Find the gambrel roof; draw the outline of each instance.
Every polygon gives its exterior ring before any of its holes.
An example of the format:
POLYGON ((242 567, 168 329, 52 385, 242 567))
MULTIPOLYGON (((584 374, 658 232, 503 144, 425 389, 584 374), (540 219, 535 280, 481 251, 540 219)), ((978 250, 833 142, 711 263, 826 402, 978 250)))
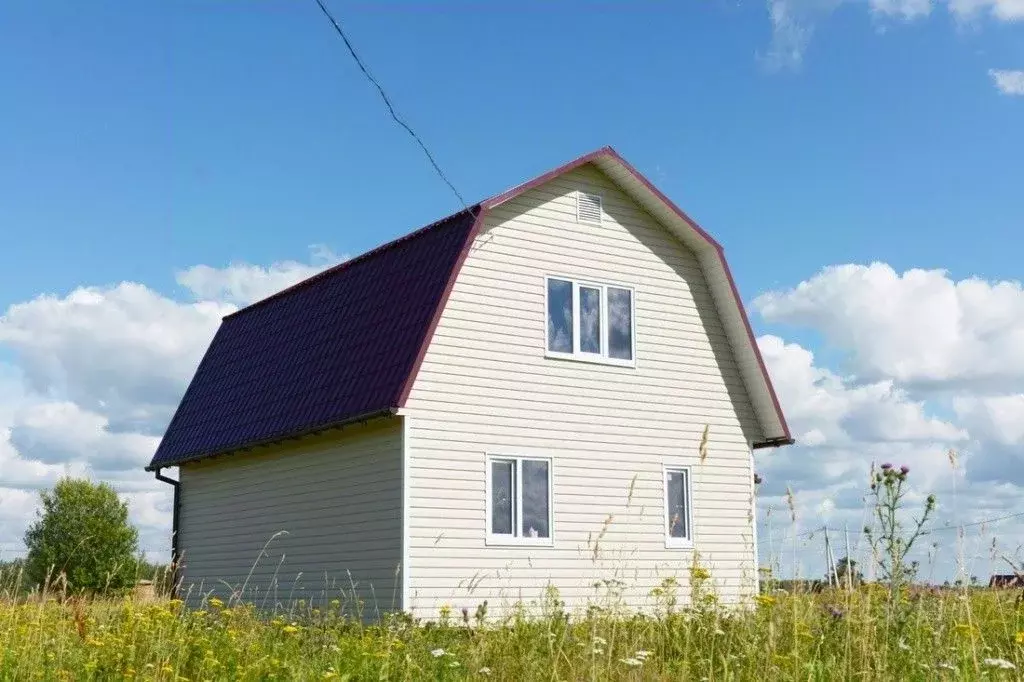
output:
POLYGON ((224 318, 147 469, 152 470, 330 429, 396 412, 403 407, 451 289, 488 210, 583 164, 593 164, 697 254, 765 438, 754 447, 789 444, 791 436, 720 245, 608 146, 460 212, 329 269, 224 318))

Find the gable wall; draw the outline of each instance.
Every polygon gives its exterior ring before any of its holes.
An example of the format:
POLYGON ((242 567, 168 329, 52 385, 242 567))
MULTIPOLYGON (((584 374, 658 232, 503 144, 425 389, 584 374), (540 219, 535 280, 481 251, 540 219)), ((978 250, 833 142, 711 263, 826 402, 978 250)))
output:
POLYGON ((602 598, 592 585, 603 578, 622 581, 623 598, 634 607, 650 606, 649 591, 670 575, 686 587, 694 552, 664 547, 662 464, 693 464, 696 546, 724 598, 734 600, 755 588, 752 512, 752 470, 749 443, 759 429, 696 257, 592 166, 581 167, 492 210, 456 281, 406 405, 408 437, 409 604, 418 615, 433 615, 441 604, 472 608, 486 599, 492 611, 517 600, 536 600, 550 581, 572 609, 602 598), (637 367, 633 369, 545 358, 545 276, 550 273, 635 286, 637 367), (549 455, 553 461, 554 546, 511 548, 485 546, 485 453, 489 452, 549 455), (604 225, 589 225, 576 222, 574 194, 579 189, 604 195, 604 225), (698 445, 705 424, 710 427, 710 453, 704 465, 698 466, 698 445))
POLYGON ((184 560, 183 593, 189 593, 189 602, 196 603, 209 591, 224 599, 245 584, 244 599, 267 608, 303 599, 312 604, 324 604, 336 598, 351 606, 353 590, 365 602, 366 615, 400 606, 400 579, 395 576, 401 560, 402 505, 402 451, 400 419, 331 431, 326 434, 183 466, 180 470, 181 492, 180 547, 184 560), (271 540, 280 531, 287 532, 271 540))

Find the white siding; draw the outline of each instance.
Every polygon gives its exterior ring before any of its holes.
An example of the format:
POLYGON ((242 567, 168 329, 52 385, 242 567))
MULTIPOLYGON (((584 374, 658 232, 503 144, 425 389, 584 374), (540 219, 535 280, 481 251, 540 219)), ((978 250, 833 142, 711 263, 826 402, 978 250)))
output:
POLYGON ((353 590, 364 603, 364 616, 371 618, 379 611, 400 608, 400 580, 396 574, 401 560, 402 504, 402 438, 399 418, 254 450, 181 467, 180 547, 184 562, 184 589, 194 604, 210 591, 222 597, 245 586, 244 599, 268 608, 302 599, 314 604, 338 598, 351 606, 353 590))
POLYGON ((681 583, 680 597, 686 598, 694 550, 665 549, 662 465, 692 465, 696 551, 724 599, 733 601, 755 589, 750 443, 761 432, 696 256, 592 166, 583 166, 492 210, 465 263, 437 327, 405 409, 408 421, 409 606, 417 615, 432 616, 441 604, 472 608, 486 599, 492 612, 518 600, 537 601, 550 583, 573 610, 607 601, 607 590, 593 587, 600 580, 618 580, 625 603, 638 609, 651 605, 650 590, 671 575, 681 583), (636 287, 636 369, 545 358, 544 275, 561 275, 636 287), (552 457, 554 519, 552 547, 497 547, 485 545, 485 457, 487 452, 537 454, 552 457), (578 223, 573 193, 580 190, 603 195, 603 224, 578 223), (701 466, 697 449, 705 424, 710 428, 709 456, 701 466))

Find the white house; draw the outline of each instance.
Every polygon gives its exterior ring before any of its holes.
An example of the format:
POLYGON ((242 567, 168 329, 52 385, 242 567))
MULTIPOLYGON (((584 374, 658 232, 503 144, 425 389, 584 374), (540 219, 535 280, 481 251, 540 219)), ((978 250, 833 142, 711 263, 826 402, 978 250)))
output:
POLYGON ((192 596, 244 589, 243 597, 263 604, 301 599, 319 603, 355 591, 369 613, 398 608, 430 618, 444 605, 472 610, 485 600, 492 615, 519 601, 534 602, 552 585, 570 610, 615 600, 638 610, 652 605, 651 589, 675 576, 684 602, 695 554, 724 601, 736 601, 755 592, 757 579, 753 449, 793 443, 720 245, 610 148, 604 148, 420 230, 363 254, 225 318, 149 466, 163 481, 162 468, 177 467, 174 550, 181 559, 183 590, 192 596), (699 456, 706 428, 706 457, 699 456))

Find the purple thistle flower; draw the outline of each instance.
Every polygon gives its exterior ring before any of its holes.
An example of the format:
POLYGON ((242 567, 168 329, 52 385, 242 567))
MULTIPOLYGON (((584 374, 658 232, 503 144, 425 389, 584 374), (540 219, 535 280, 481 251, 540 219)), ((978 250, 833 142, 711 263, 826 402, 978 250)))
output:
POLYGON ((886 462, 881 465, 881 469, 884 471, 887 471, 893 468, 893 464, 886 462))
POLYGON ((900 467, 900 473, 904 476, 908 474, 910 470, 908 466, 905 465, 900 467))

